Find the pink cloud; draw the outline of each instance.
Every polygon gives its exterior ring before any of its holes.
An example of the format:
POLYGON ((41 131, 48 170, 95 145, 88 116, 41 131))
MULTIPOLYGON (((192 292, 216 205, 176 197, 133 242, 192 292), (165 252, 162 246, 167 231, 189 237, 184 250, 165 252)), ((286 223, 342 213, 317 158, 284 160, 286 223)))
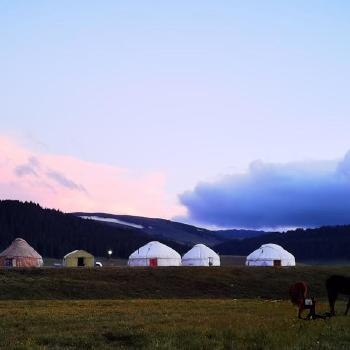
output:
POLYGON ((92 163, 68 156, 45 154, 34 152, 22 146, 12 139, 5 136, 0 136, 0 198, 5 199, 14 199, 35 201, 46 207, 58 208, 64 211, 95 211, 168 218, 184 214, 184 209, 179 205, 165 191, 166 178, 162 172, 153 172, 141 174, 135 174, 128 169, 115 167, 111 165, 92 163))

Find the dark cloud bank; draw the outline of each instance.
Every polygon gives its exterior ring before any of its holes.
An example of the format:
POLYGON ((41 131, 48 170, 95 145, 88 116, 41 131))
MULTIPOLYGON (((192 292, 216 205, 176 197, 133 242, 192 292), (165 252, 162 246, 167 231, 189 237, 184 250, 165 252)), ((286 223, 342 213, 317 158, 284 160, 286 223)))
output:
POLYGON ((277 164, 271 164, 258 161, 252 163, 247 174, 228 176, 214 183, 199 183, 194 190, 186 192, 180 196, 181 203, 187 207, 189 219, 200 223, 225 227, 265 228, 284 227, 313 227, 327 225, 350 224, 350 151, 340 162, 320 162, 277 164))

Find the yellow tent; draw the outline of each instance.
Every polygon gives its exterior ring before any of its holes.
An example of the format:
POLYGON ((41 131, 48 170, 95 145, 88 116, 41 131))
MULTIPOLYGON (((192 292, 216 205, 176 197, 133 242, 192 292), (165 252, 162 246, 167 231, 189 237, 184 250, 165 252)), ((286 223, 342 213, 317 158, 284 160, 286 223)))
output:
POLYGON ((63 266, 68 267, 94 267, 95 261, 94 256, 87 252, 83 250, 76 250, 71 252, 64 256, 63 261, 63 266))

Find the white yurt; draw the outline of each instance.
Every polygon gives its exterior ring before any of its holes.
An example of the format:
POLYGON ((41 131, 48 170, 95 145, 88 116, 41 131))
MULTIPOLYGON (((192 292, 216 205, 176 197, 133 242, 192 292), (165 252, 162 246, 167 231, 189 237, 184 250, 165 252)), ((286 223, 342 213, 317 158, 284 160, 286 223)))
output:
POLYGON ((141 247, 129 256, 128 265, 131 266, 149 266, 153 267, 160 266, 181 266, 181 258, 180 254, 173 249, 157 241, 152 241, 141 247))
POLYGON ((295 258, 293 255, 277 244, 270 243, 263 245, 258 249, 249 254, 246 259, 246 265, 249 266, 295 266, 295 258))
POLYGON ((218 254, 216 253, 211 249, 203 244, 196 244, 193 248, 188 251, 182 258, 182 265, 185 266, 220 266, 220 258, 218 254))

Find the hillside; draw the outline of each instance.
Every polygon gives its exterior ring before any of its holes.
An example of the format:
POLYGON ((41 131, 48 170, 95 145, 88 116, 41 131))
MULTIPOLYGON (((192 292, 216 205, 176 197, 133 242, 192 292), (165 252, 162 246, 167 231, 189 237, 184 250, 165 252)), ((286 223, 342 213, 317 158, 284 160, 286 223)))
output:
MULTIPOLYGON (((70 214, 65 214, 59 211, 50 209, 43 209, 38 204, 8 200, 4 200, 0 202, 0 249, 3 250, 9 245, 14 238, 21 237, 27 240, 43 257, 61 258, 67 253, 76 249, 84 249, 97 256, 106 256, 109 249, 113 250, 113 257, 117 257, 126 258, 136 249, 150 241, 153 237, 140 232, 135 229, 111 226, 95 221, 82 219, 70 214)), ((163 239, 162 242, 169 245, 180 252, 184 252, 188 248, 175 242, 171 242, 163 239)))
POLYGON ((326 261, 343 260, 350 261, 350 225, 345 226, 323 227, 315 229, 299 229, 282 233, 273 233, 242 240, 232 240, 216 246, 213 248, 221 254, 228 255, 247 255, 263 244, 268 243, 275 243, 282 246, 293 254, 297 259, 305 261, 310 260, 321 260, 326 261))
POLYGON ((226 230, 210 230, 174 221, 157 218, 152 218, 127 215, 117 215, 105 213, 90 213, 79 212, 71 214, 81 217, 102 222, 105 224, 126 229, 135 229, 150 236, 173 241, 185 245, 193 245, 198 243, 202 243, 209 246, 213 246, 231 239, 241 239, 266 234, 262 231, 246 230, 238 230, 234 229, 226 230))
POLYGON ((149 299, 172 298, 245 298, 288 299, 288 289, 291 284, 301 280, 307 281, 311 289, 312 294, 318 298, 326 298, 325 280, 332 274, 349 274, 349 269, 345 267, 313 267, 277 268, 225 267, 215 268, 197 267, 139 268, 103 268, 99 269, 73 268, 12 269, 0 269, 0 278, 2 285, 0 296, 1 300, 12 299, 130 299, 145 298, 149 299))

